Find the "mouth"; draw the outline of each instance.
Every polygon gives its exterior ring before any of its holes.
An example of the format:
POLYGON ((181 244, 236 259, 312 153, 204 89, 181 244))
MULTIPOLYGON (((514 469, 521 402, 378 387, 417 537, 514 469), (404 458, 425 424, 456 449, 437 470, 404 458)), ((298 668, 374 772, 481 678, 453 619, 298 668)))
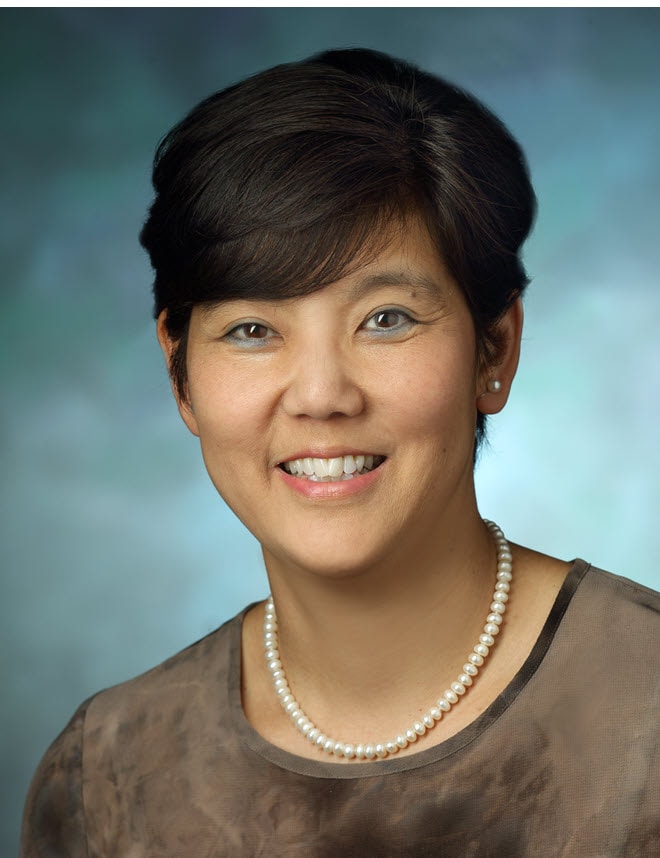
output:
POLYGON ((308 457, 290 460, 280 463, 279 467, 288 474, 300 479, 316 482, 335 482, 349 480, 374 470, 385 461, 385 456, 373 454, 347 455, 330 458, 324 458, 308 457))

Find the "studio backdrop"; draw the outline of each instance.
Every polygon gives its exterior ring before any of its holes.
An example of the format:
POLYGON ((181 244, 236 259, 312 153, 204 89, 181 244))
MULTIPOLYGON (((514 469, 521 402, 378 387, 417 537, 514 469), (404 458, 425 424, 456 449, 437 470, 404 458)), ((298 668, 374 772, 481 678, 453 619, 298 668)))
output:
POLYGON ((15 854, 21 807, 32 771, 47 746, 85 696, 142 671, 211 630, 267 590, 258 547, 216 495, 204 471, 196 442, 179 421, 154 333, 150 295, 151 271, 136 239, 151 197, 150 166, 157 140, 190 108, 209 93, 275 63, 296 60, 327 47, 366 46, 400 55, 473 91, 502 117, 526 149, 539 199, 539 218, 524 257, 532 279, 525 305, 527 319, 519 374, 506 410, 491 421, 490 442, 476 470, 481 511, 497 520, 512 540, 571 559, 575 556, 652 586, 660 584, 658 429, 660 413, 660 217, 660 110, 660 16, 657 10, 527 9, 6 9, 0 12, 1 219, 0 348, 2 352, 2 569, 0 662, 2 666, 0 854, 15 854))

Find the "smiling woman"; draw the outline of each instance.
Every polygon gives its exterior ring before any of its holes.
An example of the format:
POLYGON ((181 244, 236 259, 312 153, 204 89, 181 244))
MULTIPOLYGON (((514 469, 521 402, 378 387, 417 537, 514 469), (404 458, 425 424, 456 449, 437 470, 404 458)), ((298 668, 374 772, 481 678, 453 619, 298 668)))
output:
POLYGON ((272 595, 158 668, 86 701, 47 753, 33 781, 25 811, 22 854, 88 856, 271 855, 655 855, 653 664, 643 653, 658 608, 654 593, 578 560, 568 563, 507 542, 497 524, 481 520, 472 470, 487 418, 505 407, 517 368, 522 327, 521 298, 527 282, 518 254, 533 220, 534 200, 522 152, 502 124, 470 95, 403 62, 367 50, 328 52, 305 62, 274 68, 205 100, 168 134, 159 149, 154 170, 155 199, 141 237, 153 263, 156 328, 181 416, 199 442, 210 477, 222 497, 261 544, 272 595))
MULTIPOLYGON (((449 528, 476 515, 472 475, 477 409, 494 410, 504 405, 505 392, 486 394, 487 368, 481 366, 471 316, 465 300, 434 249, 423 223, 412 219, 395 231, 382 250, 371 249, 361 267, 334 283, 304 296, 274 302, 261 299, 222 302, 192 312, 187 335, 186 394, 179 399, 182 418, 199 438, 207 467, 217 490, 264 547, 271 573, 277 557, 310 570, 325 568, 374 578, 374 585, 382 586, 388 568, 397 577, 415 542, 416 553, 435 552, 435 531, 442 521, 449 528), (363 473, 343 479, 345 458, 359 456, 363 473)), ((498 324, 511 327, 498 372, 503 379, 514 374, 519 334, 519 311, 516 304, 498 324)), ((169 361, 176 347, 167 333, 165 309, 159 321, 160 339, 169 361)))

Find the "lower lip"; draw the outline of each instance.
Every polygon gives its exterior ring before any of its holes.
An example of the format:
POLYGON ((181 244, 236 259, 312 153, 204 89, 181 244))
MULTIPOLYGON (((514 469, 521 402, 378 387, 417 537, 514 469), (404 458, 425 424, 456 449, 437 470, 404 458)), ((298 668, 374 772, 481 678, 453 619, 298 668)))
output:
POLYGON ((370 487, 379 477, 381 472, 387 461, 387 460, 373 470, 359 476, 355 476, 349 480, 341 480, 326 482, 319 482, 299 478, 289 474, 279 467, 275 469, 286 485, 304 497, 311 499, 340 499, 356 495, 370 487))

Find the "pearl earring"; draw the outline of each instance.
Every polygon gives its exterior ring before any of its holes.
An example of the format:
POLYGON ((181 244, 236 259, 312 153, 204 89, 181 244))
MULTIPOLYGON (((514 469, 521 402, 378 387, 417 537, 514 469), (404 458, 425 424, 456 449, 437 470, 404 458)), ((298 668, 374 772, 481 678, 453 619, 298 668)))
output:
POLYGON ((498 379, 492 379, 488 381, 487 386, 488 392, 493 393, 498 393, 502 387, 502 382, 498 379))

